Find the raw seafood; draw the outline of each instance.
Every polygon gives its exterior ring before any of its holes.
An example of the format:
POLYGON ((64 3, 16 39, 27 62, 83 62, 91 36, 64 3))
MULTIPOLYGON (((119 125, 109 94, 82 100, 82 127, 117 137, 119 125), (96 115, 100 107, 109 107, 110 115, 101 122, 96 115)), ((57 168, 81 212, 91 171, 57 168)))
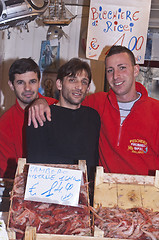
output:
POLYGON ((100 229, 104 231, 104 237, 123 239, 128 239, 149 240, 155 240, 159 239, 159 212, 154 212, 148 209, 138 208, 126 209, 117 208, 119 207, 113 208, 109 208, 99 207, 99 209, 90 209, 93 211, 94 215, 94 225, 98 227, 100 229))
POLYGON ((81 186, 79 201, 79 206, 77 207, 67 206, 55 204, 45 203, 26 201, 24 199, 25 188, 27 177, 27 171, 24 172, 16 176, 14 183, 13 192, 11 200, 10 214, 9 221, 9 228, 13 229, 16 233, 16 239, 23 239, 26 226, 36 227, 36 232, 39 233, 57 234, 78 235, 91 235, 90 220, 90 213, 88 207, 88 199, 86 178, 84 175, 84 182, 86 183, 81 186))

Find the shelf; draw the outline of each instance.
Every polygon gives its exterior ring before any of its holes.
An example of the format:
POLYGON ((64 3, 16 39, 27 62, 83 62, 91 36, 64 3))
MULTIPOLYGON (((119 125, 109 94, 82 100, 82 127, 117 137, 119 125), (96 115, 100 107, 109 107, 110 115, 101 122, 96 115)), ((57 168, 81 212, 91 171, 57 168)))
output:
POLYGON ((144 64, 139 64, 140 66, 145 67, 152 67, 159 68, 159 61, 146 60, 145 59, 144 64))

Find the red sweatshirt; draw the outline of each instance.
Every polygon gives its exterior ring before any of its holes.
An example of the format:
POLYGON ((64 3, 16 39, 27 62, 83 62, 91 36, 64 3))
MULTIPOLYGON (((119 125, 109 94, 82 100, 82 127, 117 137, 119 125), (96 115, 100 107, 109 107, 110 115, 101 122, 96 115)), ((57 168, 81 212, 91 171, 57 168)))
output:
POLYGON ((114 92, 110 89, 108 93, 102 92, 96 93, 91 95, 86 98, 82 104, 89 106, 97 110, 100 115, 101 119, 101 123, 100 138, 99 143, 100 165, 104 167, 105 172, 118 173, 133 174, 150 175, 154 174, 155 170, 159 168, 159 101, 155 99, 149 97, 145 88, 140 83, 136 83, 136 90, 142 94, 141 98, 135 103, 129 115, 124 121, 122 125, 120 123, 120 114, 119 109, 116 98, 114 92))
MULTIPOLYGON (((14 178, 15 172, 17 166, 17 162, 18 158, 25 157, 26 157, 25 144, 25 127, 27 124, 27 114, 25 114, 25 110, 22 109, 19 104, 17 100, 16 99, 16 104, 12 106, 9 110, 4 113, 0 119, 0 177, 14 178)), ((39 95, 40 98, 45 98, 47 101, 49 105, 53 104, 56 100, 52 98, 44 97, 40 94, 39 95)))

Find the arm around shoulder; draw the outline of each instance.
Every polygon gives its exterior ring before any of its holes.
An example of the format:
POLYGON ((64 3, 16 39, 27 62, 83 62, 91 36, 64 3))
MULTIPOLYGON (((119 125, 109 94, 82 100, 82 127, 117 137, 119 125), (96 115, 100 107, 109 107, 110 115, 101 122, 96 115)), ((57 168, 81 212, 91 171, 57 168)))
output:
POLYGON ((83 106, 88 106, 96 110, 100 115, 102 114, 105 107, 107 97, 107 93, 105 92, 97 92, 99 93, 95 93, 90 95, 86 97, 82 103, 83 106))
POLYGON ((55 99, 46 97, 42 97, 37 99, 30 105, 29 109, 28 120, 28 126, 30 126, 32 121, 35 128, 38 128, 38 122, 40 126, 44 126, 43 125, 46 120, 51 121, 51 113, 49 105, 56 103, 58 101, 55 99))

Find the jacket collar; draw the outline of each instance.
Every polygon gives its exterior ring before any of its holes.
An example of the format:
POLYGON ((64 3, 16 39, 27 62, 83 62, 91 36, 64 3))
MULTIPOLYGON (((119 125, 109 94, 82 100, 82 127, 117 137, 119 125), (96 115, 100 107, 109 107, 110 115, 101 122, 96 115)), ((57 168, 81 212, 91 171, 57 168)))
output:
MULTIPOLYGON (((22 109, 17 100, 17 97, 16 100, 16 106, 18 110, 24 113, 25 111, 25 109, 22 109)), ((38 91, 38 98, 42 98, 42 96, 38 91)))
POLYGON ((25 109, 22 109, 20 105, 19 104, 18 100, 16 98, 16 104, 15 104, 17 109, 19 109, 17 110, 23 113, 25 112, 25 109))
MULTIPOLYGON (((144 100, 148 97, 148 93, 146 89, 141 83, 137 82, 136 83, 136 91, 141 93, 142 94, 140 99, 141 100, 139 101, 144 100)), ((117 101, 116 96, 112 89, 110 88, 109 92, 108 93, 108 98, 110 102, 114 108, 119 109, 119 107, 117 101)))

